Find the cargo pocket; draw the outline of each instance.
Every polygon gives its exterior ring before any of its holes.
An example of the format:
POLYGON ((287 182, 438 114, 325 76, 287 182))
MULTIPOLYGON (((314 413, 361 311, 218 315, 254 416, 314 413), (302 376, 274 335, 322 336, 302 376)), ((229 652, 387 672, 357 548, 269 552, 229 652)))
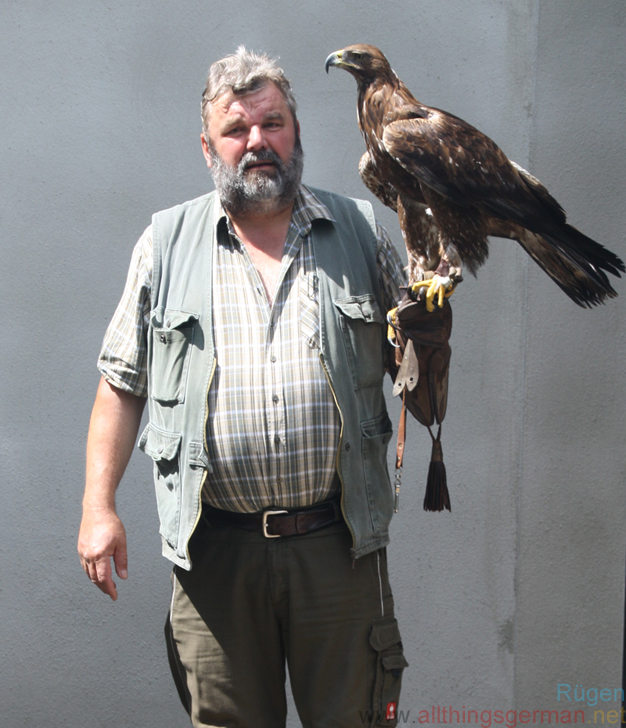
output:
POLYGON ((383 368, 383 320, 380 310, 373 294, 363 295, 334 300, 334 304, 340 313, 340 322, 346 348, 354 386, 355 389, 381 385, 384 373, 383 368))
POLYGON ((160 533, 173 548, 177 546, 180 511, 180 447, 182 435, 177 433, 166 432, 149 423, 142 434, 138 444, 139 448, 154 460, 154 476, 157 505, 160 522, 160 533))
POLYGON ((373 714, 372 726, 396 726, 399 700, 403 669, 409 665, 404 656, 397 621, 393 616, 386 616, 374 620, 373 626, 369 642, 377 654, 376 670, 373 697, 373 714))
POLYGON ((150 397, 162 403, 176 404, 184 401, 188 369, 195 328, 194 324, 199 319, 198 315, 182 311, 156 309, 151 316, 152 356, 150 367, 150 397))

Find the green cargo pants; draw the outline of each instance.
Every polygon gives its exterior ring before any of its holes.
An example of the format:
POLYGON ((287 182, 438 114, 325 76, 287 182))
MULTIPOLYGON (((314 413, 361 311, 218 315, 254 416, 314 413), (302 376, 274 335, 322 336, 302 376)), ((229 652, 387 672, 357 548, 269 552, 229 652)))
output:
POLYGON ((179 693, 195 727, 284 728, 286 720, 285 678, 287 665, 294 698, 303 728, 356 728, 360 726, 395 726, 402 672, 406 665, 393 608, 384 548, 353 562, 350 555, 351 538, 345 523, 338 523, 312 533, 286 538, 266 539, 262 534, 224 525, 200 526, 190 545, 193 568, 190 573, 176 567, 173 573, 173 594, 166 632, 171 666, 179 693))

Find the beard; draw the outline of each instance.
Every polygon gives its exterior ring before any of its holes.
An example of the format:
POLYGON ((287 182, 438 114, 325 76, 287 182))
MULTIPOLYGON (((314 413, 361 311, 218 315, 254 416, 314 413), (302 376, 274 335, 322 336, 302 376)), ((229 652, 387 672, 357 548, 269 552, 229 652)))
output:
POLYGON ((290 160, 286 163, 273 151, 269 149, 246 153, 235 168, 224 162, 210 142, 208 144, 213 164, 211 168, 212 177, 223 207, 235 216, 250 214, 274 214, 284 209, 293 203, 298 192, 302 176, 303 166, 303 152, 299 136, 297 135, 290 160), (248 170, 249 165, 259 162, 271 162, 274 166, 273 170, 248 170))

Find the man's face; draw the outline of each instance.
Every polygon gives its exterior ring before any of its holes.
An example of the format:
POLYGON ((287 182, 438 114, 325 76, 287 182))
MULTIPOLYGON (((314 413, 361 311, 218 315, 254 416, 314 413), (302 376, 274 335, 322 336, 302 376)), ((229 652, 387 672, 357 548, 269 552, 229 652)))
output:
POLYGON ((255 92, 239 98, 230 92, 214 101, 211 109, 209 139, 202 135, 203 151, 224 206, 232 213, 260 212, 283 208, 292 202, 299 186, 302 169, 302 152, 297 129, 292 114, 282 94, 274 84, 270 83, 255 92))

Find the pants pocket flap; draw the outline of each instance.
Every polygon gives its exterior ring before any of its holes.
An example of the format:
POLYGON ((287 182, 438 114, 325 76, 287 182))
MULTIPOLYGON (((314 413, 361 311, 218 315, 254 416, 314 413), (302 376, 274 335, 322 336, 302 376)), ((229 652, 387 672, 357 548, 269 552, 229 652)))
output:
POLYGON ((395 670, 402 670, 407 667, 408 667, 408 663, 404 656, 401 652, 396 653, 387 653, 382 655, 382 661, 385 669, 390 671, 395 670))
POLYGON ((400 643, 401 639, 397 621, 394 617, 383 617, 374 621, 373 627, 370 637, 370 644, 376 651, 380 652, 400 643))

